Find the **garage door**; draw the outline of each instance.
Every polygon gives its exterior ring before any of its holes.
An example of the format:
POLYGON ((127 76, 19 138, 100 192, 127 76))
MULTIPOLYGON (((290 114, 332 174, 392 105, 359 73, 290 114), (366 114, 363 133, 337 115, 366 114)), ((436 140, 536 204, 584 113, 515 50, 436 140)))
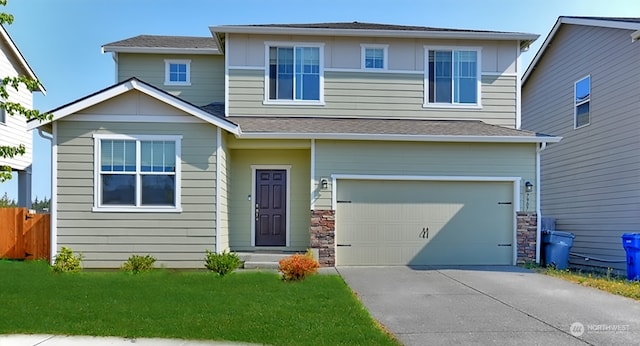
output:
POLYGON ((418 181, 338 180, 337 187, 336 232, 336 260, 338 265, 512 265, 514 246, 514 233, 513 184, 509 182, 464 182, 418 181))

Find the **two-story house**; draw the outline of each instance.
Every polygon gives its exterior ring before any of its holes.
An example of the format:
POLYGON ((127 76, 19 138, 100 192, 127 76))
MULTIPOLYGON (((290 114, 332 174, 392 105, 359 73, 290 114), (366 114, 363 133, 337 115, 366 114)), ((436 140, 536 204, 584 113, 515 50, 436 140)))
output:
MULTIPOLYGON (((18 185, 18 206, 31 207, 31 171, 33 152, 32 154, 33 141, 32 132, 27 130, 27 119, 18 114, 12 115, 0 108, 0 145, 14 147, 25 145, 25 154, 16 156, 12 158, 0 158, 0 166, 7 166, 17 173, 18 185)), ((0 24, 0 78, 11 77, 22 75, 33 79, 37 79, 35 74, 4 27, 0 24)), ((10 102, 19 103, 28 110, 33 108, 33 92, 22 85, 16 90, 10 85, 6 87, 8 98, 0 102, 10 102)), ((37 91, 45 93, 45 88, 41 84, 37 91)))
POLYGON ((640 126, 638 120, 638 109, 640 97, 640 73, 637 62, 640 51, 640 18, 566 17, 560 17, 524 75, 522 83, 522 128, 558 135, 564 138, 561 144, 552 146, 542 155, 542 177, 541 204, 543 216, 556 219, 556 229, 576 234, 569 261, 571 265, 625 270, 625 251, 622 245, 621 235, 628 232, 638 232, 640 228, 640 126))
POLYGON ((167 267, 201 267, 205 249, 242 252, 276 251, 285 252, 314 249, 323 265, 398 265, 509 264, 537 260, 539 253, 538 205, 539 153, 546 145, 560 139, 520 130, 520 54, 539 36, 531 34, 375 24, 353 22, 293 25, 211 26, 211 37, 139 36, 103 45, 103 51, 112 53, 116 66, 117 84, 52 111, 53 121, 34 125, 53 133, 53 210, 52 241, 54 248, 66 245, 84 254, 87 267, 118 267, 131 253, 150 253, 167 267))

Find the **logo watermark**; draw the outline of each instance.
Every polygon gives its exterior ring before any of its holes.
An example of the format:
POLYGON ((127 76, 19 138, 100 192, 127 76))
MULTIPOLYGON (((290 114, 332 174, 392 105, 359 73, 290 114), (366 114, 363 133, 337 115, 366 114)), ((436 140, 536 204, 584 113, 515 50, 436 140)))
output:
POLYGON ((579 322, 573 322, 570 327, 570 332, 574 337, 579 337, 588 332, 626 332, 630 330, 630 325, 602 324, 589 324, 585 325, 579 322))

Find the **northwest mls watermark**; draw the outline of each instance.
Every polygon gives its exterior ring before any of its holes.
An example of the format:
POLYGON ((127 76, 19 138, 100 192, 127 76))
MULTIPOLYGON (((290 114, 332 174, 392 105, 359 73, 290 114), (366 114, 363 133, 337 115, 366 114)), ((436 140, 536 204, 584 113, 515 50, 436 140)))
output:
POLYGON ((603 324, 589 324, 585 325, 579 322, 573 322, 570 327, 570 332, 573 336, 577 337, 581 336, 586 333, 595 332, 628 332, 630 329, 630 325, 603 324))

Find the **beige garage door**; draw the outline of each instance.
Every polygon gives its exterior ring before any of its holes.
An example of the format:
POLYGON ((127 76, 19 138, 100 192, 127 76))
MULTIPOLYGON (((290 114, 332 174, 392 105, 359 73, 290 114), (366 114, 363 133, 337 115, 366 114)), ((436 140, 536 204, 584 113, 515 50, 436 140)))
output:
POLYGON ((336 260, 338 265, 512 265, 514 246, 514 231, 513 184, 509 182, 452 182, 418 181, 338 180, 337 187, 336 236, 336 260))

